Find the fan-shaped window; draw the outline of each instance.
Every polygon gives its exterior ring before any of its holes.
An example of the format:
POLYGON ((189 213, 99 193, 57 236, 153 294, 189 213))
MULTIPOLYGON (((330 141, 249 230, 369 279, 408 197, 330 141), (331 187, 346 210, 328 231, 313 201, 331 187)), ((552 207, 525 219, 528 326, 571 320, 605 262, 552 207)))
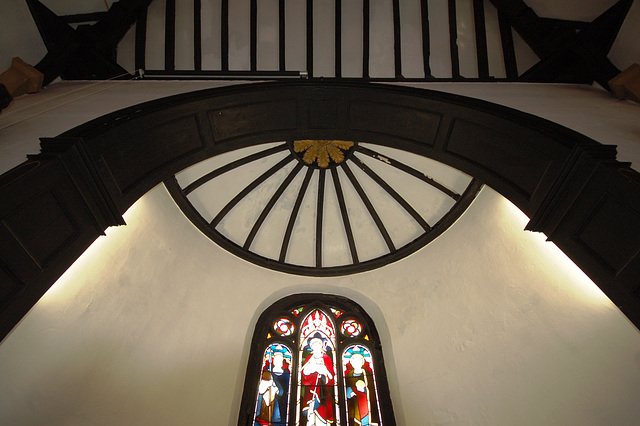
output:
POLYGON ((166 184, 177 203, 200 230, 225 249, 256 264, 291 273, 321 276, 346 274, 376 268, 411 254, 438 236, 459 217, 477 193, 480 184, 462 172, 423 156, 388 147, 342 140, 296 140, 259 145, 219 155, 183 171, 166 184))
POLYGON ((290 296, 278 302, 265 311, 258 321, 253 338, 239 420, 239 425, 294 425, 299 426, 342 425, 395 425, 385 373, 382 351, 377 332, 369 316, 354 302, 342 297, 314 294, 290 296))

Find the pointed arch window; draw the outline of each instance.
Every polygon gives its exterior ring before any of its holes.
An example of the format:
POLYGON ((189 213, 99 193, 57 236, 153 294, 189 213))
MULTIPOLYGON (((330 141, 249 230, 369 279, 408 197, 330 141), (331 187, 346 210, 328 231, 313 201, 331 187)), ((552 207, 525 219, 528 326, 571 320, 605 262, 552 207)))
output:
POLYGON ((379 337, 371 319, 361 307, 349 299, 337 296, 316 294, 290 296, 277 302, 266 310, 259 319, 253 337, 238 425, 310 426, 339 425, 395 425, 379 337))

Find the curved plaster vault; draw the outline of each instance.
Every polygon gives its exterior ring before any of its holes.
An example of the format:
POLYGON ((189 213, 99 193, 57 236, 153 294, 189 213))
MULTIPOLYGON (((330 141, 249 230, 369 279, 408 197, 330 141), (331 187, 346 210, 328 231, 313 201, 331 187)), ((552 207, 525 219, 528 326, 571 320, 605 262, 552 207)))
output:
POLYGON ((373 146, 384 146, 438 161, 491 186, 515 204, 531 219, 527 229, 543 232, 583 269, 637 326, 640 322, 637 277, 640 273, 640 187, 637 173, 615 159, 615 150, 553 123, 507 108, 472 99, 430 91, 391 86, 316 82, 254 84, 221 88, 175 96, 121 110, 85 124, 54 138, 42 139, 42 152, 0 177, 0 215, 2 219, 0 265, 3 293, 1 321, 4 336, 60 275, 108 226, 124 224, 122 213, 151 188, 192 165, 221 154, 276 141, 315 140, 365 141, 373 146))

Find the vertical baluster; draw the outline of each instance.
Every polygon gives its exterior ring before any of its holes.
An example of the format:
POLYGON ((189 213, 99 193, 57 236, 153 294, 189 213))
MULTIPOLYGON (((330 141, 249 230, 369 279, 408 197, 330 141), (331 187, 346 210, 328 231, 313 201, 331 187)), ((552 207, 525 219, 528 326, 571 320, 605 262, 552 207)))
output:
POLYGON ((308 77, 311 78, 313 77, 313 0, 307 0, 306 13, 307 35, 307 49, 306 53, 307 65, 307 69, 308 77))
POLYGON ((285 40, 285 0, 279 0, 279 71, 286 71, 285 56, 286 52, 285 47, 286 47, 285 40))
POLYGON ((335 0, 334 2, 335 18, 334 22, 335 28, 335 77, 338 78, 342 76, 342 54, 341 19, 341 15, 342 9, 341 0, 335 0))
POLYGON ((449 18, 450 49, 451 53, 452 76, 454 80, 460 80, 461 75, 460 74, 459 56, 457 42, 457 23, 456 0, 448 0, 449 18))
POLYGON ((165 17, 165 70, 170 71, 175 70, 175 0, 166 0, 165 17))
POLYGON ((399 0, 393 0, 393 17, 394 39, 394 49, 395 71, 395 78, 402 78, 401 48, 401 44, 400 9, 399 0))
POLYGON ((484 4, 483 0, 473 0, 476 47, 478 71, 479 78, 483 80, 488 80, 489 76, 488 53, 486 32, 485 19, 484 4))
POLYGON ((229 71, 229 7, 228 0, 221 0, 221 65, 222 71, 229 71))
POLYGON ((257 33, 258 29, 257 14, 257 0, 251 0, 250 5, 250 71, 257 71, 257 33))
POLYGON ((202 71, 202 40, 201 17, 201 0, 194 0, 194 67, 195 71, 202 71))
POLYGON ((423 65, 425 78, 431 77, 430 62, 430 40, 429 27, 428 4, 428 0, 421 0, 421 16, 422 38, 423 65))
POLYGON ((362 77, 366 79, 370 78, 369 69, 370 42, 370 0, 363 0, 363 68, 362 77))
POLYGON ((147 22, 147 12, 148 8, 146 7, 139 12, 136 22, 135 47, 135 66, 136 70, 142 70, 146 69, 146 44, 147 22))

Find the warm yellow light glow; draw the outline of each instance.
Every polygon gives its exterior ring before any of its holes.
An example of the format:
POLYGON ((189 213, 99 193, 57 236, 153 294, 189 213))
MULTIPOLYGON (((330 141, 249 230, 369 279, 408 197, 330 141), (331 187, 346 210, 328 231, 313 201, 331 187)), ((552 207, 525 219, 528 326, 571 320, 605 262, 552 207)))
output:
MULTIPOLYGON (((520 241, 519 247, 523 250, 527 250, 527 254, 532 262, 543 265, 548 265, 561 277, 566 278, 566 286, 564 290, 572 293, 572 296, 578 298, 592 306, 613 307, 612 303, 593 281, 554 244, 546 240, 546 236, 541 233, 523 231, 529 219, 523 212, 506 199, 502 198, 502 209, 501 220, 505 227, 513 229, 513 238, 520 241)), ((83 279, 89 272, 105 267, 104 259, 122 255, 121 249, 131 237, 128 226, 107 228, 106 235, 98 238, 55 283, 39 301, 38 305, 45 308, 59 306, 74 298, 85 283, 83 279)), ((124 215, 125 221, 130 224, 139 223, 145 220, 149 212, 143 196, 124 215)))
MULTIPOLYGON (((105 235, 98 237, 49 289, 37 303, 37 306, 45 307, 58 305, 72 299, 77 293, 85 282, 82 278, 88 272, 99 268, 104 261, 105 256, 112 256, 116 254, 113 251, 115 247, 121 247, 121 242, 128 237, 129 232, 126 226, 118 226, 116 227, 110 227, 105 230, 105 235)), ((123 216, 127 224, 131 223, 139 220, 144 213, 144 197, 142 197, 127 210, 123 216)))
MULTIPOLYGON (((611 306, 612 302, 588 276, 568 257, 551 241, 547 241, 547 237, 544 233, 525 231, 523 237, 529 241, 532 252, 531 255, 537 257, 544 264, 553 265, 559 273, 569 278, 567 281, 567 286, 574 286, 575 296, 596 305, 611 306)), ((511 218, 516 228, 523 231, 530 219, 512 203, 505 198, 502 199, 505 212, 505 219, 511 218)))

